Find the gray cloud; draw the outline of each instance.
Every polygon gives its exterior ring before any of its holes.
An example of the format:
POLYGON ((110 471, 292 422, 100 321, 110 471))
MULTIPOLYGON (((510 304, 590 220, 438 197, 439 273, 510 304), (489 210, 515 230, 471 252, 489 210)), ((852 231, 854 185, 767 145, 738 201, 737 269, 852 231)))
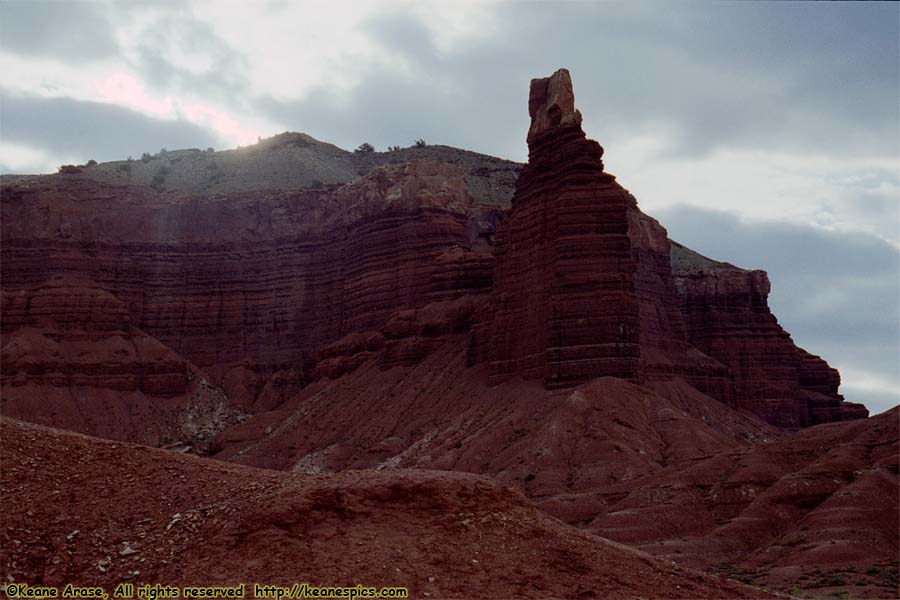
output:
MULTIPOLYGON (((156 15, 154 21, 142 31, 137 58, 133 65, 147 83, 155 89, 170 92, 186 91, 238 106, 249 90, 246 58, 215 32, 210 24, 197 18, 188 6, 181 6, 178 10, 162 12, 156 15), (180 58, 188 54, 199 54, 209 63, 201 71, 193 71, 180 65, 180 58)), ((129 6, 125 6, 122 10, 128 15, 129 6)))
POLYGON ((102 58, 115 55, 118 49, 111 23, 105 15, 102 4, 95 2, 50 2, 16 0, 0 2, 0 47, 5 51, 25 55, 51 57, 70 63, 102 58))
POLYGON ((2 115, 2 133, 4 141, 18 144, 45 151, 51 155, 80 157, 79 161, 123 159, 127 155, 140 156, 144 151, 155 152, 162 148, 206 147, 217 143, 218 139, 207 130, 187 122, 155 119, 131 110, 103 103, 84 102, 66 98, 48 98, 12 94, 0 89, 0 111, 2 115))
MULTIPOLYGON (((411 69, 360 68, 361 78, 354 87, 337 101, 331 89, 319 88, 302 99, 290 101, 278 100, 262 94, 251 103, 256 109, 288 128, 302 131, 349 149, 366 140, 381 148, 394 144, 407 145, 421 137, 432 143, 446 144, 507 157, 524 158, 524 133, 527 129, 527 108, 517 111, 509 108, 527 106, 527 74, 514 75, 512 70, 499 70, 491 76, 478 54, 482 46, 444 56, 437 50, 424 24, 412 15, 388 13, 367 22, 365 30, 376 44, 409 65, 411 69)), ((494 55, 483 57, 490 62, 494 55)))
MULTIPOLYGON (((349 148, 366 139, 381 147, 419 137, 521 160, 527 155, 522 133, 528 128, 525 96, 528 79, 566 66, 573 72, 578 103, 584 113, 589 134, 612 148, 639 133, 654 135, 664 144, 662 158, 699 156, 723 147, 827 154, 831 156, 896 156, 900 142, 900 8, 897 4, 781 3, 664 4, 656 3, 503 3, 491 6, 496 14, 489 35, 476 36, 448 49, 437 48, 431 29, 409 10, 383 10, 363 24, 361 33, 396 60, 387 65, 380 57, 348 66, 359 81, 346 96, 323 87, 298 100, 276 99, 249 87, 251 65, 196 7, 150 2, 120 4, 3 2, 3 49, 71 61, 115 54, 113 23, 145 22, 136 53, 123 57, 157 93, 190 93, 240 111, 267 115, 287 128, 302 130, 349 148), (185 67, 179 59, 187 53, 202 53, 208 66, 198 72, 185 67)), ((284 13, 284 19, 303 18, 303 8, 274 0, 258 9, 284 13)), ((290 52, 272 47, 270 57, 290 71, 290 52)))
POLYGON ((422 136, 432 143, 441 143, 460 146, 473 150, 484 150, 483 145, 474 144, 466 145, 465 140, 475 138, 483 126, 479 119, 461 119, 452 123, 448 119, 448 113, 455 110, 454 105, 464 101, 465 89, 446 89, 444 93, 431 95, 424 90, 430 83, 398 74, 387 73, 377 79, 366 79, 352 91, 352 109, 348 110, 343 103, 336 103, 333 96, 325 90, 317 91, 301 101, 283 102, 264 97, 257 99, 256 105, 270 116, 290 127, 349 149, 364 141, 370 141, 380 149, 396 144, 407 146, 422 136))
POLYGON ((899 142, 896 124, 900 117, 898 69, 898 39, 898 6, 786 3, 726 3, 721 4, 653 5, 653 11, 635 9, 614 15, 601 4, 589 11, 576 4, 561 12, 542 4, 545 14, 525 32, 524 38, 540 40, 541 49, 562 61, 571 56, 578 100, 590 102, 584 116, 597 124, 612 127, 617 135, 627 135, 629 130, 672 128, 671 152, 681 155, 701 155, 722 146, 811 151, 834 155, 896 154, 899 142))
POLYGON ((364 24, 363 29, 367 32, 371 39, 390 52, 395 53, 421 64, 435 64, 438 58, 438 52, 427 28, 423 22, 412 14, 405 13, 381 13, 371 18, 364 24))
MULTIPOLYGON (((342 103, 344 114, 362 124, 375 121, 400 126, 408 122, 431 139, 520 159, 526 155, 521 133, 527 128, 525 95, 529 77, 543 76, 564 65, 572 70, 577 98, 591 133, 606 140, 620 140, 641 131, 669 136, 667 153, 699 157, 722 146, 812 152, 836 156, 895 156, 899 145, 900 94, 897 5, 724 4, 670 5, 650 4, 510 3, 497 5, 498 30, 489 37, 472 40, 442 54, 436 50, 426 26, 407 12, 383 13, 363 27, 372 40, 412 67, 412 76, 393 73, 375 64, 353 94, 342 103), (379 84, 395 91, 394 104, 371 94, 379 84), (412 92, 418 111, 408 112, 410 102, 399 96, 412 92), (397 77, 411 76, 414 82, 398 86, 397 77)), ((295 128, 309 129, 311 123, 331 124, 331 109, 311 98, 278 106, 262 101, 260 107, 295 128)), ((394 142, 386 137, 369 140, 381 146, 394 142)), ((344 134, 340 125, 332 136, 336 141, 344 134)))
POLYGON ((814 228, 775 222, 746 222, 731 214, 678 205, 655 214, 667 228, 671 237, 708 256, 747 268, 765 269, 769 274, 772 285, 770 307, 798 344, 840 368, 877 374, 879 380, 894 388, 893 392, 865 389, 865 384, 845 375, 843 389, 849 400, 863 402, 875 413, 900 403, 900 366, 897 361, 900 351, 900 250, 878 238, 863 233, 831 232, 814 228))

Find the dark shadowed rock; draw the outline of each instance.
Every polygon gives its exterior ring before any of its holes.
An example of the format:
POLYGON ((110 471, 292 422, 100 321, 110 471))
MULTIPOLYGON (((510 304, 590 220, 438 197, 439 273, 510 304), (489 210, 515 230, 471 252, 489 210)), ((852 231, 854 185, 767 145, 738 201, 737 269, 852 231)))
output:
MULTIPOLYGON (((644 555, 639 570, 599 539, 542 516, 518 493, 567 523, 697 566, 764 570, 767 581, 786 590, 817 561, 835 568, 839 561, 895 576, 897 512, 896 412, 868 420, 863 406, 842 401, 839 374, 823 360, 795 346, 767 307, 767 274, 711 260, 669 240, 666 230, 603 168, 603 148, 584 134, 567 70, 531 82, 528 165, 509 162, 439 146, 355 155, 300 134, 286 134, 231 153, 171 152, 126 170, 107 164, 64 176, 4 178, 1 199, 3 414, 147 445, 194 439, 219 460, 304 474, 296 476, 176 459, 145 449, 48 433, 50 443, 33 445, 36 429, 4 422, 4 489, 16 489, 13 528, 0 530, 6 572, 76 580, 102 562, 110 579, 131 561, 132 510, 136 505, 164 550, 140 549, 150 559, 145 576, 171 581, 277 578, 289 566, 410 586, 437 595, 635 596, 693 597, 719 593, 701 578, 673 588, 655 579, 656 563, 644 555), (53 444, 85 454, 87 481, 61 481, 58 490, 67 499, 73 486, 127 472, 103 503, 120 512, 95 523, 96 503, 69 504, 117 551, 77 553, 54 569, 46 546, 14 544, 42 481, 54 481, 66 460, 53 444), (280 553, 264 565, 251 558, 270 551, 276 537, 280 553), (321 476, 312 474, 355 469, 391 472, 321 476), (190 483, 172 487, 162 471, 178 473, 190 483), (381 565, 396 565, 404 574, 387 579, 381 565), (422 576, 435 565, 440 586, 422 576), (524 528, 504 529, 514 513, 524 528), (416 469, 468 472, 424 475, 416 469), (464 553, 474 546, 481 554, 476 563, 464 553), (9 456, 28 468, 8 470, 9 456), (87 459, 101 452, 104 469, 87 459), (208 182, 195 170, 208 163, 208 182), (162 530, 179 532, 171 545, 162 530), (517 493, 479 476, 488 474, 517 493)), ((59 504, 41 504, 39 539, 59 540, 59 504)))

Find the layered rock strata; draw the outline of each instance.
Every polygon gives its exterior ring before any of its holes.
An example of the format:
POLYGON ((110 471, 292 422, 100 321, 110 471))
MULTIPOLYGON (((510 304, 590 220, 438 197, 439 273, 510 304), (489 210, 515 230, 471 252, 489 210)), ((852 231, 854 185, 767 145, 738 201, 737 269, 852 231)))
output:
POLYGON ((839 393, 840 375, 823 360, 796 346, 769 309, 767 300, 771 285, 766 273, 759 270, 749 271, 704 257, 679 244, 673 243, 671 261, 688 338, 691 344, 728 367, 733 392, 720 398, 757 414, 770 423, 787 427, 799 427, 826 422, 863 418, 868 414, 863 405, 845 402, 839 393))
POLYGON ((634 282, 636 266, 628 235, 628 195, 602 167, 603 149, 582 132, 580 113, 575 110, 569 73, 562 69, 549 78, 532 80, 529 108, 533 123, 528 133, 529 161, 519 178, 508 218, 498 232, 494 281, 490 303, 475 321, 470 362, 488 364, 495 382, 514 374, 543 380, 548 387, 569 386, 600 375, 636 379, 639 365, 639 315, 634 282))
POLYGON ((462 171, 450 164, 427 161, 379 168, 352 184, 325 189, 231 195, 202 199, 155 194, 143 187, 101 187, 88 178, 26 182, 3 188, 3 287, 9 293, 38 286, 57 276, 86 278, 119 300, 134 325, 182 355, 220 381, 232 398, 249 408, 270 408, 302 387, 320 349, 346 335, 383 326, 395 312, 482 291, 491 286, 493 259, 489 250, 493 227, 499 220, 497 209, 473 206, 462 171), (270 389, 274 377, 280 389, 270 389))
POLYGON ((519 178, 508 217, 498 229, 493 290, 488 301, 476 315, 469 351, 470 364, 487 363, 493 384, 515 375, 543 380, 547 388, 573 386, 595 377, 612 376, 642 382, 679 378, 725 403, 753 412, 774 424, 793 427, 866 416, 862 406, 845 403, 837 392, 840 376, 820 359, 796 347, 767 308, 768 280, 762 271, 747 271, 715 261, 691 259, 694 253, 669 240, 665 228, 639 210, 636 200, 603 169, 603 150, 596 142, 586 139, 574 101, 570 76, 564 68, 548 78, 532 80, 529 103, 529 161, 519 178))
POLYGON ((227 399, 220 389, 210 383, 196 367, 161 342, 134 326, 124 304, 89 280, 54 278, 37 287, 1 292, 3 344, 0 356, 3 367, 0 377, 0 405, 3 413, 84 433, 154 445, 176 443, 187 446, 200 446, 230 423, 234 414, 227 399))
MULTIPOLYGON (((670 241, 663 226, 639 210, 636 200, 603 169, 603 149, 583 133, 568 72, 563 70, 532 83, 530 98, 529 162, 520 175, 509 212, 502 205, 515 164, 438 146, 358 158, 297 136, 280 136, 252 151, 227 153, 228 181, 245 178, 230 194, 191 194, 190 166, 223 157, 186 151, 152 159, 174 163, 184 177, 165 189, 142 186, 116 169, 85 168, 79 174, 5 179, 2 194, 2 286, 10 294, 40 288, 55 277, 83 279, 119 302, 133 327, 166 346, 220 384, 232 402, 252 412, 276 409, 314 380, 339 378, 374 357, 382 368, 415 364, 449 343, 467 342, 469 365, 486 365, 492 385, 519 374, 552 388, 571 387, 605 375, 645 384, 681 380, 714 398, 782 426, 793 427, 865 416, 865 408, 841 401, 838 374, 822 360, 796 347, 766 306, 766 275, 707 260, 670 241), (366 174, 348 182, 285 190, 263 188, 265 170, 295 155, 310 158, 309 171, 271 180, 280 187, 350 165, 366 174), (441 159, 401 162, 421 154, 441 159)), ((4 347, 21 326, 12 318, 4 328, 4 347)))
MULTIPOLYGON (((143 548, 152 573, 164 575, 179 556, 202 572, 209 556, 189 555, 198 540, 219 547, 287 523, 309 540, 308 510, 281 502, 287 497, 331 511, 317 565, 334 563, 326 547, 346 515, 381 514, 380 500, 411 499, 395 517, 438 506, 465 530, 483 481, 472 475, 375 474, 364 487, 315 473, 353 469, 426 469, 490 474, 560 520, 692 565, 706 566, 726 560, 766 572, 765 582, 791 589, 786 579, 823 567, 885 572, 896 581, 897 527, 897 414, 787 433, 783 429, 866 416, 865 408, 841 401, 838 372, 794 344, 769 311, 767 275, 707 259, 677 244, 602 167, 602 148, 583 134, 567 71, 531 84, 529 159, 508 212, 474 201, 471 169, 431 161, 367 167, 365 176, 348 183, 285 191, 250 189, 202 198, 78 174, 21 180, 2 189, 2 413, 25 419, 147 444, 195 441, 219 460, 306 474, 300 479, 333 482, 308 491, 291 485, 293 475, 258 474, 220 463, 242 494, 268 479, 291 492, 260 517, 258 493, 243 504, 220 503, 221 481, 186 458, 153 453, 141 468, 196 474, 201 483, 184 498, 195 508, 197 493, 251 519, 223 537, 205 508, 171 522, 175 509, 143 519, 168 537, 189 521, 214 537, 143 548), (467 500, 450 506, 440 498, 448 493, 467 500), (235 403, 255 414, 234 416, 235 403)), ((19 489, 34 483, 34 451, 57 453, 56 445, 104 454, 99 475, 108 479, 110 459, 128 462, 142 454, 119 444, 92 442, 4 421, 26 470, 3 469, 19 489)), ((14 515, 29 517, 3 534, 16 550, 3 556, 9 572, 72 580, 102 558, 50 565, 27 525, 41 511, 25 502, 14 515)), ((485 548, 521 547, 508 537, 508 514, 523 507, 500 502, 495 539, 485 548)), ((404 534, 414 540, 436 525, 426 519, 404 534)), ((546 532, 532 519, 521 535, 530 541, 546 532)), ((436 594, 460 594, 473 588, 427 586, 436 594)), ((381 536, 398 522, 393 516, 369 531, 381 536)), ((95 533, 120 545, 129 541, 102 527, 95 533)), ((551 568, 566 569, 572 555, 563 549, 551 568)), ((235 565, 256 551, 234 546, 235 565)), ((129 501, 114 503, 132 521, 129 501)), ((56 469, 47 454, 36 461, 56 469)), ((48 471, 51 486, 65 480, 48 471)))

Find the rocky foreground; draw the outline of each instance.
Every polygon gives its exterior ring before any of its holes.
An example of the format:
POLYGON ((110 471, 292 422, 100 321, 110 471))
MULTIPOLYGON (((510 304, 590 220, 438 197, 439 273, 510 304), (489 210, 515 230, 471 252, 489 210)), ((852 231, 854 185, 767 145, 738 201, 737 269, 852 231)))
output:
POLYGON ((351 471, 324 475, 302 475, 248 468, 150 448, 96 439, 4 418, 0 420, 3 458, 4 519, 0 529, 3 574, 9 579, 62 587, 67 583, 105 586, 109 592, 121 581, 175 585, 290 584, 404 586, 416 598, 520 597, 525 598, 696 598, 700 597, 775 598, 774 594, 687 569, 562 524, 533 506, 520 494, 487 477, 458 473, 411 470, 396 472, 351 471))
POLYGON ((616 378, 600 378, 577 388, 548 394, 539 383, 517 378, 491 388, 487 369, 466 369, 464 347, 437 352, 415 366, 381 370, 375 359, 335 381, 313 384, 279 410, 263 413, 215 437, 211 450, 226 461, 303 473, 318 473, 348 469, 439 469, 483 473, 524 492, 541 509, 565 522, 672 561, 788 592, 797 589, 814 595, 846 590, 858 597, 891 597, 898 592, 898 465, 900 428, 898 408, 866 420, 817 426, 789 435, 713 400, 685 385, 656 385, 654 391, 616 378), (426 373, 438 373, 417 387, 409 383, 424 380, 426 373))

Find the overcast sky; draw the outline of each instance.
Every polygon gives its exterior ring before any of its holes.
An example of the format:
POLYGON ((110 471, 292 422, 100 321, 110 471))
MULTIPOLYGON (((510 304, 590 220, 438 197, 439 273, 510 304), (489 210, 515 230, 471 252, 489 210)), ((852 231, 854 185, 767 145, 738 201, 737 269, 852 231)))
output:
POLYGON ((586 131, 606 148, 606 168, 636 195, 643 209, 668 226, 671 237, 715 258, 769 271, 773 286, 771 306, 797 342, 842 370, 845 396, 878 412, 900 402, 900 40, 898 4, 635 2, 314 2, 3 2, 0 14, 0 172, 52 172, 61 164, 118 159, 166 147, 230 148, 290 129, 351 149, 368 140, 380 150, 392 144, 409 145, 417 138, 525 161, 528 79, 569 67, 586 131))

